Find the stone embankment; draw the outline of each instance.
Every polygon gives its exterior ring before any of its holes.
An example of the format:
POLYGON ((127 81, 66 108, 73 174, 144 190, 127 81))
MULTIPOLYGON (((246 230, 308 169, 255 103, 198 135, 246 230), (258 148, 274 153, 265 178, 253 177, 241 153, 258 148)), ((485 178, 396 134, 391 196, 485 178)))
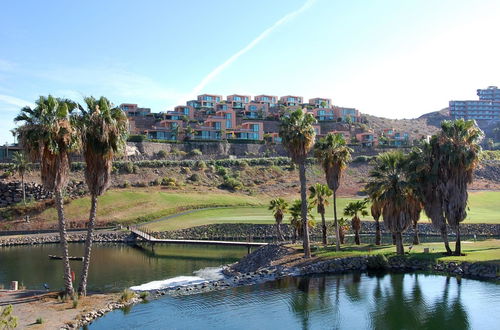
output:
MULTIPOLYGON (((167 239, 233 239, 237 240, 256 239, 277 239, 275 225, 259 224, 213 224, 209 225, 198 226, 180 230, 155 233, 155 237, 167 239)), ((500 224, 461 224, 461 235, 473 235, 490 237, 493 236, 500 236, 500 224)), ((435 230, 431 223, 419 223, 418 228, 420 235, 440 235, 439 231, 435 230)), ((361 234, 368 234, 375 233, 375 222, 371 221, 362 221, 361 234)), ((293 232, 292 226, 288 224, 282 224, 282 232, 285 238, 289 240, 292 238, 293 232)), ((310 232, 310 235, 314 237, 321 237, 321 227, 318 223, 310 232)), ((329 233, 333 233, 334 229, 333 224, 329 222, 327 226, 329 233)), ((413 229, 409 229, 405 234, 409 235, 413 235, 413 229)), ((381 222, 381 229, 383 233, 390 234, 384 228, 381 222)), ((453 232, 450 228, 449 233, 453 236, 453 232)))
MULTIPOLYGON (((10 182, 0 182, 0 207, 4 207, 16 204, 21 202, 23 197, 22 189, 22 185, 20 181, 14 181, 10 182)), ((27 182, 25 185, 26 200, 33 200, 37 201, 46 200, 52 198, 53 196, 52 192, 46 191, 43 186, 32 182, 27 182)), ((86 186, 83 181, 72 181, 67 185, 66 192, 69 197, 76 197, 86 195, 86 186)))
MULTIPOLYGON (((50 234, 45 234, 29 235, 0 237, 0 246, 30 245, 41 244, 59 243, 59 233, 52 233, 50 234)), ((94 242, 128 242, 130 239, 130 235, 128 232, 116 231, 107 231, 105 232, 95 232, 94 237, 94 242)), ((68 233, 68 242, 84 242, 87 234, 86 231, 81 231, 74 233, 68 233)))

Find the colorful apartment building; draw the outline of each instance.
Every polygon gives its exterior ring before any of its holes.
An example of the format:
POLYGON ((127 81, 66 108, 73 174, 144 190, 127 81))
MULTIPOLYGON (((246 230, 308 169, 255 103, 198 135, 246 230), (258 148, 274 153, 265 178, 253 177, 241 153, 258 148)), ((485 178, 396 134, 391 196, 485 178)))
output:
POLYGON ((336 114, 334 109, 328 108, 315 108, 307 111, 312 114, 318 121, 333 121, 337 120, 336 114))
POLYGON ((386 139, 379 139, 379 144, 383 145, 394 146, 394 147, 409 146, 410 144, 410 137, 409 133, 396 131, 392 128, 388 128, 383 130, 381 136, 382 136, 386 139))
POLYGON ((360 133, 356 134, 356 139, 362 147, 373 147, 378 145, 378 140, 374 133, 372 132, 362 132, 364 133, 360 133))
POLYGON ((360 114, 358 110, 354 108, 338 107, 334 107, 335 115, 338 121, 346 122, 348 117, 353 122, 358 122, 360 118, 360 114))
POLYGON ((286 95, 281 97, 280 96, 279 103, 287 107, 292 107, 301 106, 303 102, 303 97, 299 96, 286 95))
POLYGON ((263 134, 264 136, 263 127, 263 122, 244 122, 240 127, 233 130, 229 133, 231 136, 231 138, 243 140, 263 140, 263 134))
POLYGON ((250 101, 250 96, 246 95, 232 94, 234 95, 231 95, 227 96, 226 101, 229 105, 230 107, 236 111, 244 110, 246 103, 247 105, 250 101))
POLYGON ((271 108, 276 107, 278 103, 278 98, 277 96, 269 95, 258 95, 254 97, 254 102, 260 103, 264 103, 268 105, 270 109, 271 108))
MULTIPOLYGON (((175 107, 174 110, 175 113, 178 113, 191 119, 195 118, 196 111, 195 108, 187 105, 185 106, 180 105, 175 107)), ((167 113, 168 115, 168 112, 167 113)))
POLYGON ((269 104, 267 103, 261 103, 253 101, 245 105, 245 108, 243 112, 244 117, 252 119, 262 119, 267 117, 269 113, 269 104))
POLYGON ((187 105, 194 107, 195 108, 206 108, 213 109, 217 103, 220 103, 222 99, 222 95, 208 94, 201 94, 203 95, 198 95, 197 98, 196 102, 191 101, 187 101, 192 103, 187 105))
POLYGON ((309 99, 309 105, 310 105, 317 108, 330 108, 332 105, 331 99, 327 98, 311 98, 313 99, 309 99))

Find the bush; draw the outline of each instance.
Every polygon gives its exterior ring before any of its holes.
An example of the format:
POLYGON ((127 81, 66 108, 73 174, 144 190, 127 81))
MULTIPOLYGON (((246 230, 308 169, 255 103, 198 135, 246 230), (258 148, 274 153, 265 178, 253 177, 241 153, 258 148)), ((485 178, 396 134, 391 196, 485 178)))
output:
POLYGON ((164 150, 160 150, 159 152, 158 150, 157 157, 161 159, 167 158, 165 157, 169 154, 164 150))
POLYGON ((127 180, 125 180, 122 185, 123 188, 127 188, 131 187, 131 183, 127 180))
POLYGON ((127 140, 129 142, 142 142, 146 140, 148 138, 144 135, 130 135, 127 140))
POLYGON ((137 187, 147 187, 150 185, 146 182, 138 182, 134 185, 137 187))
POLYGON ((128 302, 133 298, 135 297, 135 292, 127 288, 128 289, 124 289, 122 293, 120 298, 120 302, 124 303, 128 302))
POLYGON ((17 327, 18 323, 18 319, 17 317, 12 315, 13 313, 13 305, 9 305, 4 308, 0 310, 0 325, 2 329, 13 329, 17 327))
POLYGON ((245 168, 246 170, 249 166, 249 163, 247 161, 243 160, 239 163, 239 167, 244 170, 245 168))
POLYGON ((37 318, 35 324, 43 324, 44 322, 43 318, 42 317, 38 317, 40 318, 37 318))
POLYGON ((144 291, 139 294, 141 295, 139 295, 142 300, 146 300, 149 295, 149 292, 145 291, 144 291))
POLYGON ((385 255, 380 254, 378 255, 368 256, 367 261, 367 268, 370 270, 383 270, 388 268, 388 261, 385 255))
POLYGON ((358 156, 353 159, 353 162, 358 163, 367 163, 371 161, 374 158, 370 156, 366 156, 360 155, 362 156, 358 156))
POLYGON ((177 186, 177 182, 175 178, 165 177, 164 177, 161 182, 161 185, 166 186, 173 187, 177 186))
POLYGON ((10 171, 5 171, 0 177, 1 178, 8 178, 12 176, 14 174, 10 171))
POLYGON ((157 178, 151 182, 152 187, 153 186, 157 186, 161 185, 162 181, 160 178, 157 178))
POLYGON ((76 293, 74 296, 73 294, 72 305, 75 310, 78 306, 79 301, 78 300, 78 296, 76 293))
MULTIPOLYGON (((126 162, 125 164, 124 162, 123 168, 124 172, 128 173, 129 174, 135 173, 134 172, 134 164, 131 162, 126 162)), ((137 166, 136 164, 135 166, 137 166)))
POLYGON ((180 169, 181 174, 191 174, 191 172, 190 168, 186 167, 181 167, 181 171, 180 169))
POLYGON ((201 176, 197 173, 193 173, 188 179, 191 181, 196 182, 200 181, 201 180, 201 176))
POLYGON ((200 151, 202 150, 196 149, 194 149, 189 152, 189 156, 200 156, 204 154, 200 151))
POLYGON ((225 168, 221 166, 216 165, 215 168, 216 175, 217 174, 222 176, 226 176, 228 174, 228 170, 225 168))
POLYGON ((195 164, 195 168, 198 170, 202 170, 206 168, 206 163, 202 160, 197 160, 195 164))
POLYGON ((219 186, 221 189, 225 189, 233 191, 239 190, 243 188, 243 186, 242 182, 234 178, 230 178, 232 177, 225 176, 224 178, 224 182, 219 186))

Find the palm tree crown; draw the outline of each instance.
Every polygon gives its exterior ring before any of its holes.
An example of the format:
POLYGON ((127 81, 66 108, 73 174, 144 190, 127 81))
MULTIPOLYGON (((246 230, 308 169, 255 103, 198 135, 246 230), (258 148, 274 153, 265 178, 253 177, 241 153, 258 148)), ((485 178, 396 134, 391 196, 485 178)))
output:
POLYGON ((314 146, 314 153, 316 158, 325 171, 327 181, 329 188, 335 191, 338 189, 340 179, 343 171, 351 159, 352 149, 348 147, 344 138, 341 134, 335 134, 329 133, 328 135, 320 139, 314 146))
POLYGON ((312 124, 316 123, 316 119, 311 114, 305 113, 302 109, 298 109, 290 113, 290 115, 283 118, 279 130, 279 135, 282 139, 283 146, 286 148, 293 162, 298 163, 303 162, 314 143, 315 137, 315 131, 312 124))
POLYGON ((309 198, 312 206, 317 206, 317 211, 320 215, 325 213, 325 209, 329 204, 328 198, 332 196, 333 192, 325 185, 317 183, 309 188, 310 194, 309 198))
POLYGON ((63 188, 67 182, 69 171, 69 152, 77 150, 78 146, 78 137, 70 120, 70 114, 77 107, 75 102, 68 100, 55 98, 50 95, 48 97, 40 96, 34 108, 27 107, 22 108, 20 114, 14 118, 14 122, 23 122, 22 126, 18 127, 15 131, 19 141, 23 148, 27 153, 32 161, 41 161, 41 177, 43 185, 49 190, 59 190, 63 188))
POLYGON ((282 198, 276 198, 270 201, 269 210, 273 211, 273 215, 277 223, 281 223, 283 219, 284 215, 288 210, 288 203, 282 198))

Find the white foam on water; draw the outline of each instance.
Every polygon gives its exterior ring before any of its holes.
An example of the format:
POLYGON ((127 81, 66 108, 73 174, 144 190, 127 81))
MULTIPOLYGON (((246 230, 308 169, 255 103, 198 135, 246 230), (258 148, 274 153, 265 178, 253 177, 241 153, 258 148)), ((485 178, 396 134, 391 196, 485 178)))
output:
POLYGON ((179 276, 163 280, 154 281, 139 285, 130 287, 131 290, 138 291, 143 291, 158 290, 176 287, 193 285, 197 284, 208 283, 209 281, 213 281, 221 279, 224 277, 221 271, 223 269, 219 267, 208 267, 194 272, 195 276, 179 276))

